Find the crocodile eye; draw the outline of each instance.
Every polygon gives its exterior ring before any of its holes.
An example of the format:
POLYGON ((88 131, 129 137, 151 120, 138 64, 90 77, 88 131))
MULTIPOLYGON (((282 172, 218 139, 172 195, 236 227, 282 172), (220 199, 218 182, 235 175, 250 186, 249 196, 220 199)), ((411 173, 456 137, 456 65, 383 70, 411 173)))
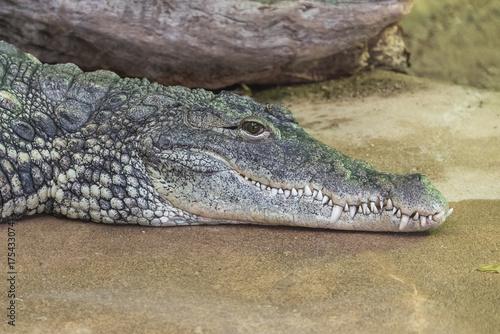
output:
POLYGON ((247 133, 255 136, 261 134, 264 130, 265 129, 263 125, 257 122, 253 121, 248 121, 243 123, 242 122, 241 128, 247 133))

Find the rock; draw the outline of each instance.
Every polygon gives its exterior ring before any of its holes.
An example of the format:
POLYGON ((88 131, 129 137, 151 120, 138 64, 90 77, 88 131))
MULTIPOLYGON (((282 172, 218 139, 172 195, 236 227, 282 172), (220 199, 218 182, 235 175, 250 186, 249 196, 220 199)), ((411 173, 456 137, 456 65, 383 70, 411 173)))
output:
POLYGON ((351 74, 361 69, 380 67, 401 71, 406 67, 406 53, 397 22, 412 8, 413 0, 348 0, 340 2, 335 0, 311 1, 202 0, 186 1, 180 0, 108 1, 92 0, 42 1, 20 0, 16 1, 0 0, 0 37, 37 57, 44 63, 73 62, 87 70, 109 69, 124 76, 145 77, 163 84, 214 89, 239 83, 256 84, 280 84, 318 81, 351 74))

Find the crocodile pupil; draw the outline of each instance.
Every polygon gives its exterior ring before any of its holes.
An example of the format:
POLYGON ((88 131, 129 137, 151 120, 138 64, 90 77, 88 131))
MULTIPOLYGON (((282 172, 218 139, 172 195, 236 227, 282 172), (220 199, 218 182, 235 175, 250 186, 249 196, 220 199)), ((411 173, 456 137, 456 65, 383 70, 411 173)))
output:
POLYGON ((249 134, 256 135, 263 131, 263 125, 262 125, 259 123, 252 121, 249 122, 244 122, 242 126, 243 130, 249 133, 249 134))

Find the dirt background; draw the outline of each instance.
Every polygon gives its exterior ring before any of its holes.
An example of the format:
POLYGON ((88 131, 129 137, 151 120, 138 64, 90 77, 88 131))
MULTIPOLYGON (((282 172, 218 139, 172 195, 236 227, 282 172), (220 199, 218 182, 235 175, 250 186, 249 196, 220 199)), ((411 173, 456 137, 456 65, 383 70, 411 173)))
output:
POLYGON ((412 53, 410 73, 418 76, 465 85, 500 91, 500 2, 488 0, 416 0, 412 12, 401 22, 405 32, 405 42, 412 53))

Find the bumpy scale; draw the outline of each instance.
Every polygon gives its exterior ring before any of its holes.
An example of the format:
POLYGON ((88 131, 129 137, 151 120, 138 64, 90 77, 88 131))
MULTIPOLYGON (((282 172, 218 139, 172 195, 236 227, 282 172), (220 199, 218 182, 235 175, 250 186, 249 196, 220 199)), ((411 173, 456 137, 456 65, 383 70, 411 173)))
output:
POLYGON ((226 223, 246 223, 373 231, 418 231, 430 229, 442 223, 450 213, 447 202, 423 174, 399 175, 379 172, 366 162, 350 158, 309 136, 298 124, 289 110, 279 105, 261 105, 250 99, 225 92, 216 95, 201 89, 192 90, 182 87, 166 87, 143 80, 122 78, 109 71, 83 72, 74 64, 48 65, 4 42, 0 42, 0 212, 2 220, 45 212, 77 219, 106 223, 126 223, 157 226, 226 223))

